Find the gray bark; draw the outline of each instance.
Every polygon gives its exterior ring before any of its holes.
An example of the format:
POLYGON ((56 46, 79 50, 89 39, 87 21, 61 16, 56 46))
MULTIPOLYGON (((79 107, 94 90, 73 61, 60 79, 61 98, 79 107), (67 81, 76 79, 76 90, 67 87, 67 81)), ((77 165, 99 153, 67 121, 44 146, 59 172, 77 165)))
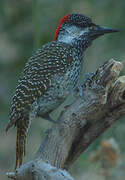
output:
POLYGON ((73 178, 69 175, 67 171, 75 161, 88 147, 91 143, 111 126, 115 122, 125 115, 125 76, 118 77, 122 67, 121 63, 111 59, 99 68, 98 68, 96 72, 84 82, 80 89, 77 90, 77 97, 73 104, 69 105, 61 114, 58 120, 58 124, 53 124, 52 128, 48 132, 45 138, 42 142, 38 151, 35 156, 34 160, 24 164, 15 172, 11 172, 7 173, 7 176, 12 179, 21 180, 29 179, 34 180, 73 180, 73 178))

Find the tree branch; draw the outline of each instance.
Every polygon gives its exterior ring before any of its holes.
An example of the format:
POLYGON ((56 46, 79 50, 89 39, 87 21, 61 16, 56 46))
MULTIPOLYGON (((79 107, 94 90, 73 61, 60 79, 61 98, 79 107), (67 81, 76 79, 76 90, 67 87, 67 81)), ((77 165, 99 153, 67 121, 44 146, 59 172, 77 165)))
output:
POLYGON ((50 179, 52 180, 73 179, 66 171, 60 169, 66 169, 68 170, 75 160, 79 157, 81 153, 85 151, 88 146, 108 128, 116 121, 125 114, 125 76, 118 77, 120 72, 122 68, 122 63, 118 62, 111 59, 98 69, 95 74, 86 79, 78 92, 80 96, 78 95, 74 103, 68 106, 65 110, 60 116, 57 124, 53 124, 53 126, 48 132, 45 138, 41 144, 39 149, 36 155, 34 160, 23 165, 14 173, 8 173, 7 176, 14 179, 21 180, 29 179, 36 180, 50 179))

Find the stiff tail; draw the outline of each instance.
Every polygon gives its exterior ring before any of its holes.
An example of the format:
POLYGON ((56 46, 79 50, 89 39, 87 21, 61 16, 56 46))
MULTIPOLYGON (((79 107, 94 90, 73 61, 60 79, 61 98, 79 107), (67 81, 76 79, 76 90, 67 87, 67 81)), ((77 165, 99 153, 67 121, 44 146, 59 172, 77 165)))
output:
POLYGON ((23 122, 21 118, 21 121, 16 123, 17 131, 16 146, 16 159, 15 170, 19 164, 20 167, 21 166, 23 162, 25 155, 25 151, 26 141, 27 133, 29 125, 29 119, 27 118, 28 119, 24 119, 23 122))

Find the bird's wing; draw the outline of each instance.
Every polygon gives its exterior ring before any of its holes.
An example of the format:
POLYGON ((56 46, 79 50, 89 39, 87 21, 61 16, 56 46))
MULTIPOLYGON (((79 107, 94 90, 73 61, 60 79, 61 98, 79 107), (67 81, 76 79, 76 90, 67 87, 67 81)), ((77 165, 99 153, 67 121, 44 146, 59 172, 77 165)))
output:
POLYGON ((65 74, 66 71, 69 66, 71 66, 73 59, 71 55, 72 53, 72 49, 71 47, 67 45, 63 46, 62 43, 61 43, 52 42, 45 45, 34 54, 29 60, 26 64, 24 70, 21 75, 16 91, 12 99, 10 115, 10 121, 6 129, 7 130, 19 119, 21 119, 22 114, 26 116, 28 112, 29 114, 30 107, 34 101, 44 93, 51 85, 51 78, 52 78, 54 74, 65 74))

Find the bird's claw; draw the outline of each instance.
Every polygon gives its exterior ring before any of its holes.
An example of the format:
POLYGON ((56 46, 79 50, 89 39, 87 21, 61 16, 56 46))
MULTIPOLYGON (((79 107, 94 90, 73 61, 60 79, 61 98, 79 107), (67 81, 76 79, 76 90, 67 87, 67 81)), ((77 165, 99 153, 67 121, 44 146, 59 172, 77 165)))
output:
POLYGON ((92 78, 93 76, 94 78, 95 73, 91 72, 86 74, 84 79, 82 83, 74 89, 73 94, 75 97, 78 96, 82 97, 83 95, 83 88, 84 88, 91 82, 92 78))
POLYGON ((57 123, 57 121, 52 119, 49 115, 50 114, 46 114, 42 116, 43 119, 44 117, 44 119, 54 123, 57 123))

